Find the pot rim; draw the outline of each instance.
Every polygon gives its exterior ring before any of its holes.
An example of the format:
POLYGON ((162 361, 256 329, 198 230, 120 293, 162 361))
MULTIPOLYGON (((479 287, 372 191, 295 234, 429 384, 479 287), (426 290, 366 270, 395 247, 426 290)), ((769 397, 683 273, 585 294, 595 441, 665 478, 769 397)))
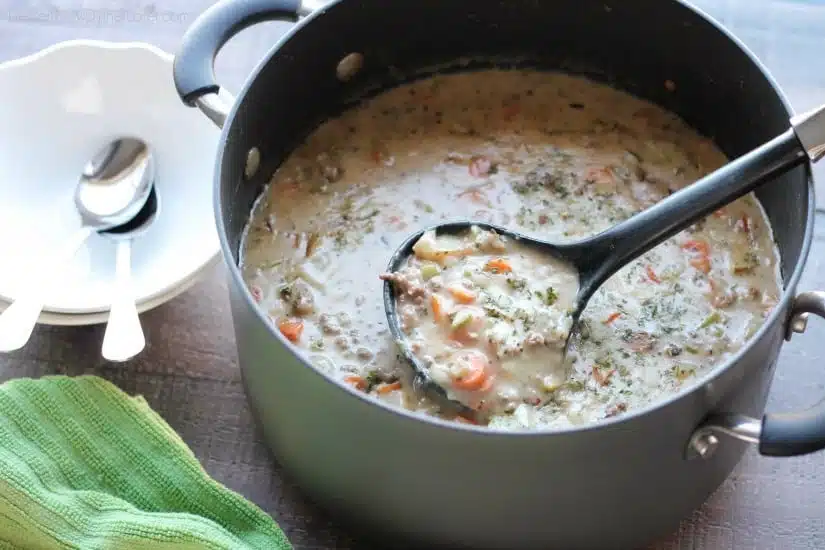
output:
MULTIPOLYGON (((563 437, 611 428, 630 423, 680 401, 720 377, 742 359, 756 341, 761 340, 781 315, 785 315, 790 302, 795 299, 795 290, 806 266, 812 241, 815 217, 815 189, 810 160, 806 163, 808 190, 807 219, 799 259, 785 284, 781 298, 759 329, 745 345, 723 363, 716 366, 686 389, 618 416, 604 419, 577 427, 505 430, 448 421, 435 416, 421 414, 381 402, 326 374, 317 368, 278 331, 261 308, 255 302, 244 281, 239 266, 233 261, 229 261, 233 256, 222 214, 221 181, 222 163, 228 141, 228 134, 233 125, 241 101, 269 61, 282 46, 304 27, 331 7, 348 0, 332 0, 323 7, 313 11, 290 28, 261 59, 250 73, 230 109, 222 129, 215 161, 213 185, 213 202, 215 221, 218 230, 221 252, 232 283, 243 289, 243 298, 273 338, 277 340, 299 361, 325 383, 333 385, 378 411, 398 416, 406 421, 424 423, 435 429, 463 431, 479 436, 518 438, 529 437, 563 437)), ((763 62, 737 37, 717 20, 687 0, 670 0, 693 12, 732 42, 746 55, 774 90, 790 118, 795 112, 785 92, 763 62)))

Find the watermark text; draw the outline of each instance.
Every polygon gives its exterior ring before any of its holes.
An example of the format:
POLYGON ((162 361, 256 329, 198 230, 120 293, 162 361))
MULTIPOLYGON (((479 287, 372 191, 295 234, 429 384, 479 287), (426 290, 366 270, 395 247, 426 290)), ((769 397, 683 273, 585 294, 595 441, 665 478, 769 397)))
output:
POLYGON ((178 12, 158 10, 150 6, 141 11, 136 10, 112 8, 79 8, 73 9, 50 7, 43 8, 31 7, 16 9, 6 12, 6 20, 10 22, 24 22, 48 24, 58 24, 92 26, 104 26, 124 24, 161 24, 166 23, 183 24, 189 20, 190 14, 178 12))

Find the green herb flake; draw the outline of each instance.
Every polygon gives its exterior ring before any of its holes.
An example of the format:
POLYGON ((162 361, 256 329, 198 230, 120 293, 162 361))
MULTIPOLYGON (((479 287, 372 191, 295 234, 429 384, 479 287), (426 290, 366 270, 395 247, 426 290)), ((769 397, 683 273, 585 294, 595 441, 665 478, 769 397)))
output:
POLYGON ((428 213, 433 213, 434 211, 433 207, 426 203, 418 199, 417 198, 414 202, 414 203, 418 208, 428 213))
POLYGON ((369 393, 373 388, 381 383, 381 379, 377 371, 372 370, 368 373, 365 378, 367 385, 366 392, 369 393))
POLYGON ((507 276, 506 282, 509 287, 514 290, 522 290, 527 287, 527 283, 525 279, 515 277, 511 276, 507 276))
POLYGON ((695 368, 680 364, 676 364, 671 368, 671 372, 674 377, 675 378, 680 381, 683 381, 695 375, 695 368))
POLYGON ((313 338, 310 342, 310 349, 313 351, 321 351, 324 349, 325 345, 323 339, 319 338, 313 338))

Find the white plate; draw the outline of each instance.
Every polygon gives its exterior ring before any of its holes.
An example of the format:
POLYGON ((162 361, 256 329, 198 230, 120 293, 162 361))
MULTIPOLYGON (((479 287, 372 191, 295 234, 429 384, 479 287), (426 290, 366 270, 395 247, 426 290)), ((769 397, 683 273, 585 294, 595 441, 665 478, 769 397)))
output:
MULTIPOLYGON (((59 313, 43 311, 38 319, 38 324, 57 326, 82 326, 108 323, 109 311, 102 312, 81 314, 59 313)), ((161 305, 173 299, 191 288, 199 282, 213 266, 220 262, 220 258, 216 257, 202 270, 196 273, 191 277, 181 282, 181 284, 166 293, 137 305, 138 312, 143 313, 161 305)), ((6 309, 10 303, 0 299, 0 312, 6 309)))
MULTIPOLYGON (((27 278, 28 269, 40 264, 81 223, 72 203, 74 186, 86 160, 110 139, 126 134, 142 138, 153 146, 157 164, 156 183, 161 205, 160 214, 147 233, 134 242, 132 262, 135 300, 142 305, 161 302, 210 264, 220 252, 212 211, 212 178, 220 131, 196 110, 182 105, 172 81, 172 56, 148 44, 83 41, 62 42, 28 57, 0 64, 0 204, 0 299, 9 302, 27 278)), ((115 243, 95 233, 68 265, 52 268, 56 283, 47 298, 47 312, 77 314, 103 313, 107 318, 114 275, 115 243)))

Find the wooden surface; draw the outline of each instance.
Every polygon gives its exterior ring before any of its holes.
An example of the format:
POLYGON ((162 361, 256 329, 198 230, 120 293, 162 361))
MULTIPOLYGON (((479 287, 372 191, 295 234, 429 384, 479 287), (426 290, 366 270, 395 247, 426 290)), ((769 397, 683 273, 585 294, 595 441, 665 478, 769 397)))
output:
MULTIPOLYGON (((239 378, 222 265, 189 292, 143 316, 149 347, 139 358, 123 366, 108 365, 99 357, 103 327, 77 328, 40 327, 26 349, 0 358, 1 379, 57 373, 94 373, 111 380, 129 393, 140 393, 183 436, 210 474, 274 515, 298 549, 360 548, 355 536, 306 502, 298 489, 285 480, 259 438, 252 423, 239 378)), ((650 550, 725 549, 789 550, 825 548, 825 453, 790 459, 764 459, 751 450, 732 477, 671 536, 650 550)), ((80 38, 149 42, 174 53, 181 34, 211 0, 0 0, 0 61, 26 55, 58 41, 80 38)), ((825 3, 814 0, 702 0, 696 3, 734 31, 771 69, 799 111, 825 101, 825 58, 822 54, 821 29, 825 28, 825 3)), ((788 410, 809 406, 825 395, 825 341, 822 322, 812 321, 807 332, 784 346, 769 403, 770 410, 788 410)), ((287 26, 271 22, 243 32, 225 48, 218 60, 218 78, 235 93, 248 72, 287 26)), ((825 227, 819 218, 817 236, 800 289, 825 289, 825 227)), ((819 204, 825 205, 825 193, 819 192, 819 204)), ((820 171, 820 186, 825 179, 820 171)))

